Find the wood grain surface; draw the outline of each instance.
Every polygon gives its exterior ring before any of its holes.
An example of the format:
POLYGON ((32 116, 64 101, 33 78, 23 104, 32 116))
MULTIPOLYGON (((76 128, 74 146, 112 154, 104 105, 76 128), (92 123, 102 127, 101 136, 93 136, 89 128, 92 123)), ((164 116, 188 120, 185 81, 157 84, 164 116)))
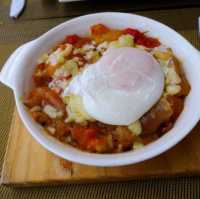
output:
POLYGON ((127 166, 111 168, 88 166, 73 163, 71 168, 67 169, 60 164, 60 158, 49 152, 36 142, 27 131, 21 121, 16 111, 15 111, 10 132, 1 178, 1 183, 9 185, 27 185, 25 186, 36 185, 67 183, 94 182, 101 182, 116 181, 129 180, 139 178, 181 175, 187 175, 200 174, 200 149, 199 145, 200 141, 200 122, 183 141, 167 152, 155 158, 138 164, 127 166))

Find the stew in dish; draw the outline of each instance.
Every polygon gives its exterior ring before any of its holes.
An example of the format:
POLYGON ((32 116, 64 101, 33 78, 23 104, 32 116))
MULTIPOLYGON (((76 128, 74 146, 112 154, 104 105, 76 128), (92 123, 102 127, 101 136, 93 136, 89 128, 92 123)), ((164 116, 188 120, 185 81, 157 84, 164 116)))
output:
POLYGON ((173 53, 172 49, 162 44, 159 39, 148 36, 148 31, 144 32, 133 28, 126 28, 122 30, 116 29, 112 29, 102 24, 91 25, 90 32, 87 36, 83 37, 76 34, 72 35, 67 35, 64 40, 48 52, 40 57, 33 76, 35 87, 24 97, 23 101, 31 116, 38 124, 42 125, 46 132, 62 142, 82 150, 95 153, 118 153, 138 149, 156 140, 172 128, 176 120, 183 109, 184 105, 184 100, 190 90, 190 86, 181 67, 181 63, 173 53), (108 48, 120 48, 127 47, 138 48, 151 54, 159 63, 165 77, 164 89, 162 95, 155 105, 140 118, 127 126, 105 124, 93 118, 85 111, 81 97, 74 94, 64 96, 64 91, 75 76, 83 72, 88 65, 97 62, 103 55, 108 48))

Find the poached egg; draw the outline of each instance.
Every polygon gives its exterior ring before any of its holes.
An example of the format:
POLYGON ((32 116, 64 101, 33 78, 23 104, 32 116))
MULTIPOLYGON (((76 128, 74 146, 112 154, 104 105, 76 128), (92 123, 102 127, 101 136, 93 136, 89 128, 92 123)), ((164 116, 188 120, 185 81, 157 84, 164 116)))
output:
POLYGON ((151 54, 143 50, 130 47, 124 47, 120 48, 109 48, 100 59, 96 63, 88 65, 82 73, 74 77, 64 92, 64 95, 68 95, 71 93, 79 96, 82 98, 84 109, 90 116, 99 121, 107 124, 116 125, 128 125, 137 120, 155 104, 162 94, 164 86, 164 75, 159 64, 151 54))

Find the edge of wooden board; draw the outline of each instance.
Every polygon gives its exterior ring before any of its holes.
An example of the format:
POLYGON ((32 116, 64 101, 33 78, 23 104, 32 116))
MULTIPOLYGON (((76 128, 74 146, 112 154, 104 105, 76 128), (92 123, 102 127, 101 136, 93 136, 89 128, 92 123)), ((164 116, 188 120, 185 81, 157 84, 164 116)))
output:
POLYGON ((6 174, 7 166, 8 166, 7 164, 8 150, 11 143, 12 130, 14 127, 14 122, 16 114, 16 109, 14 109, 14 111, 12 115, 12 118, 10 127, 8 133, 9 133, 7 142, 6 149, 4 157, 3 164, 1 172, 0 184, 4 184, 9 183, 9 181, 6 174))
POLYGON ((50 180, 45 182, 41 181, 35 182, 5 182, 1 183, 1 185, 9 187, 17 188, 24 187, 32 187, 51 186, 67 185, 74 184, 87 184, 100 183, 104 184, 112 182, 112 183, 127 182, 138 180, 139 181, 157 179, 157 180, 162 179, 180 178, 183 177, 192 177, 198 175, 200 175, 200 172, 198 171, 192 171, 194 172, 186 173, 183 172, 171 174, 169 173, 164 175, 162 174, 156 176, 152 175, 147 176, 135 177, 125 177, 127 178, 119 177, 112 177, 108 179, 103 177, 104 178, 94 179, 96 180, 92 179, 82 178, 81 180, 79 179, 75 179, 68 181, 62 180, 58 181, 54 180, 50 180))

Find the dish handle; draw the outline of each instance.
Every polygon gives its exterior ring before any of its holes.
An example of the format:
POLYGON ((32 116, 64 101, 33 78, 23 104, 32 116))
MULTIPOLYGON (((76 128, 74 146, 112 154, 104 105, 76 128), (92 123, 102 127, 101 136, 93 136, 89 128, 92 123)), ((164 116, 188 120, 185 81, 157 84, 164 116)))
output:
POLYGON ((16 68, 15 64, 18 57, 20 57, 19 55, 24 52, 24 49, 27 48, 27 47, 30 43, 31 42, 24 44, 15 50, 7 60, 2 68, 1 72, 0 73, 0 81, 4 84, 12 89, 14 89, 15 85, 14 84, 14 72, 16 69, 16 68))

